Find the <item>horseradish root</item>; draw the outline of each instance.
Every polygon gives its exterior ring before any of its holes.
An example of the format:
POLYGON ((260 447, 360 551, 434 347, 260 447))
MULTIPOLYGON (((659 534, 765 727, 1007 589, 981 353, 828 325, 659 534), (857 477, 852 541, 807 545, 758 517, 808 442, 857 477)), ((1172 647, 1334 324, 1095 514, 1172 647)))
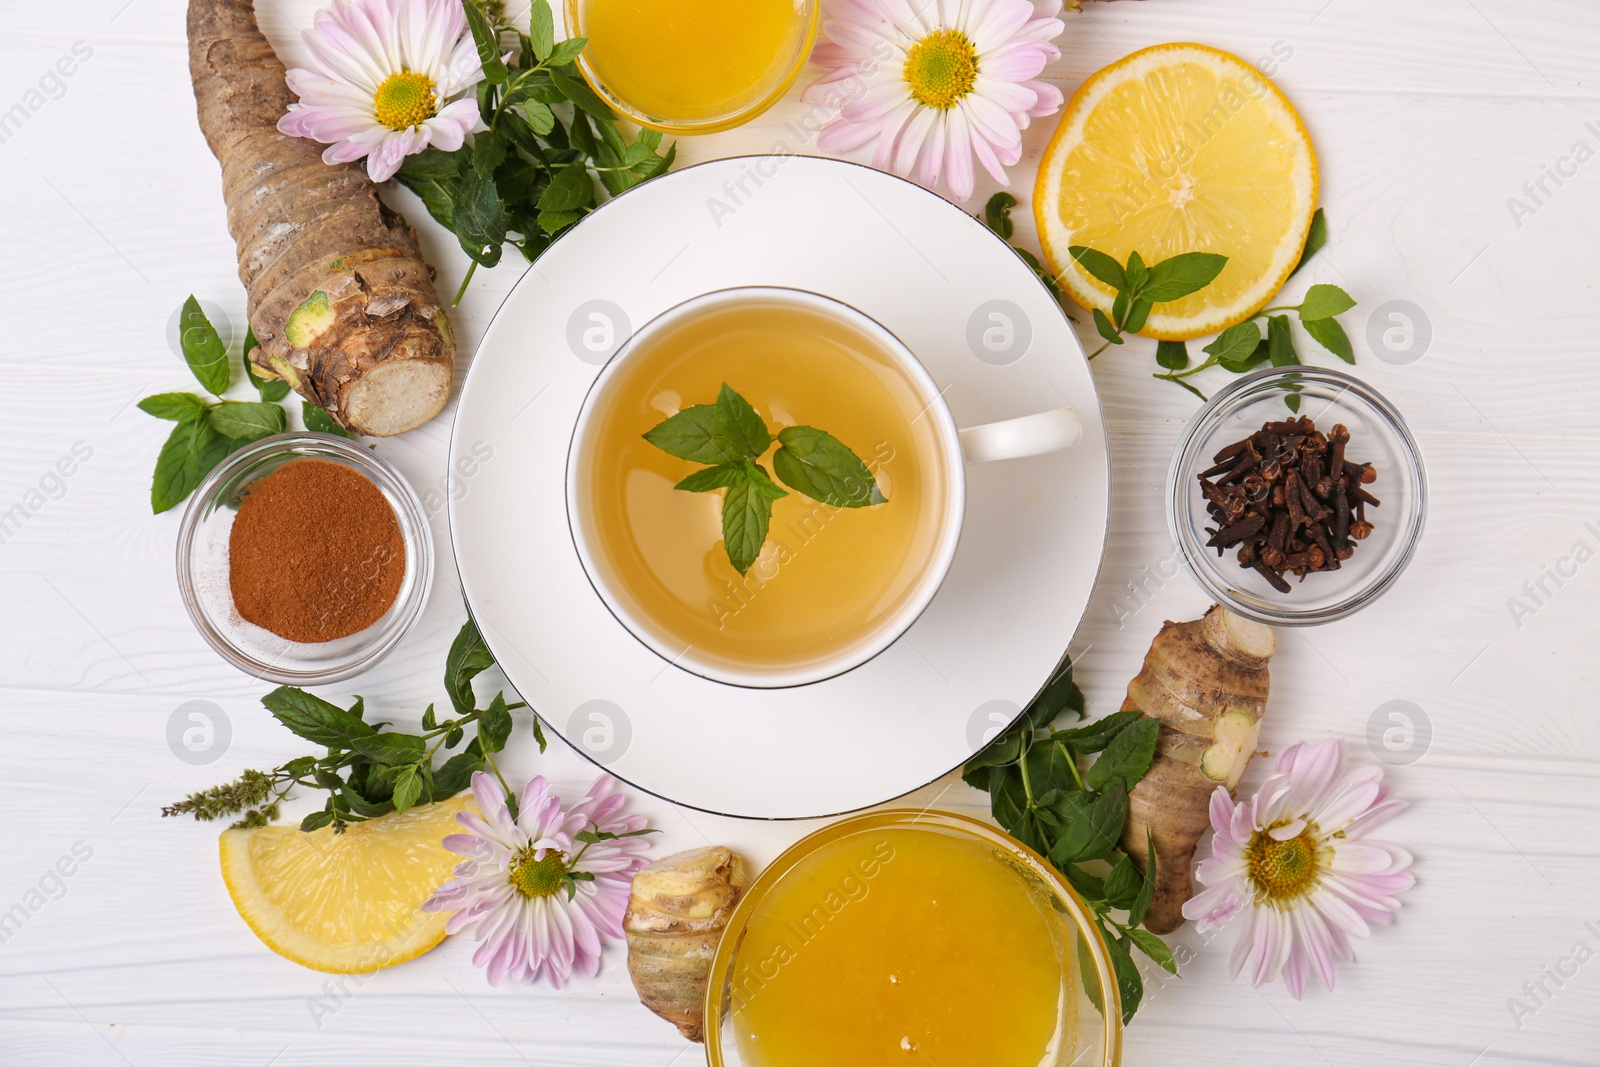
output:
POLYGON ((358 164, 324 164, 317 144, 280 133, 275 125, 293 98, 285 81, 285 70, 257 25, 251 0, 191 0, 187 20, 191 72, 201 130, 221 165, 229 229, 237 244, 240 277, 248 292, 248 320, 260 344, 251 357, 264 373, 285 379, 294 390, 352 430, 376 436, 395 435, 427 422, 443 408, 452 384, 455 344, 412 228, 378 199, 377 189, 358 164))
POLYGON ((741 860, 725 847, 713 846, 675 853, 634 874, 628 908, 624 919, 630 976, 641 1001, 652 1011, 676 1026, 689 1041, 702 1041, 705 996, 713 957, 723 931, 748 881, 741 860))
POLYGON ((1161 722, 1157 752, 1146 776, 1132 789, 1123 847, 1143 867, 1148 833, 1153 841, 1158 870, 1154 897, 1144 923, 1154 933, 1169 933, 1183 924, 1182 906, 1194 893, 1190 869, 1197 843, 1209 826, 1208 803, 1218 784, 1234 790, 1254 752, 1269 689, 1268 661, 1275 651, 1275 634, 1270 628, 1213 605, 1200 620, 1181 623, 1166 622, 1152 643, 1140 673, 1130 683, 1122 710, 1136 710, 1161 722))

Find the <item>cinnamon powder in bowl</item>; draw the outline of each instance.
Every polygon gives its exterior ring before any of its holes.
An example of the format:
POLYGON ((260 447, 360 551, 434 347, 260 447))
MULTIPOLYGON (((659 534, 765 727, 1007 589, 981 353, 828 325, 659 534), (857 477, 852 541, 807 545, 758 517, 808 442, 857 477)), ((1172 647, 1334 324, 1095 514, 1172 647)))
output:
POLYGON ((376 623, 396 601, 405 569, 405 549, 395 511, 371 480, 349 467, 331 460, 304 458, 286 463, 247 488, 230 532, 230 587, 239 616, 288 640, 306 643, 330 641, 357 633, 376 623))
POLYGON ((357 442, 321 433, 291 432, 248 444, 222 462, 203 480, 185 511, 177 546, 179 588, 200 636, 230 663, 256 678, 296 686, 329 684, 351 678, 377 663, 404 639, 422 615, 433 580, 433 546, 428 517, 416 492, 393 466, 357 442))

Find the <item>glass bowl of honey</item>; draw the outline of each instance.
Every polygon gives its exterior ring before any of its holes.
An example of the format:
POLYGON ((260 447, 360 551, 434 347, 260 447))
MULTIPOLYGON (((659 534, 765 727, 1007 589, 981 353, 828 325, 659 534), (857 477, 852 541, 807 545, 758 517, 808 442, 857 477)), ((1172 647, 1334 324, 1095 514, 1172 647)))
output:
POLYGON ((740 125, 768 109, 791 85, 808 59, 819 25, 820 0, 745 0, 734 7, 721 0, 566 0, 566 24, 571 34, 589 41, 577 61, 583 76, 610 107, 640 126, 678 135, 719 132, 740 125))
POLYGON ((890 808, 846 818, 805 837, 765 869, 746 890, 719 943, 707 991, 705 1038, 709 1067, 903 1066, 914 1063, 982 1063, 989 1067, 1112 1067, 1120 1061, 1121 1012, 1112 963, 1087 906, 1047 862, 1019 842, 986 823, 954 813, 890 808))

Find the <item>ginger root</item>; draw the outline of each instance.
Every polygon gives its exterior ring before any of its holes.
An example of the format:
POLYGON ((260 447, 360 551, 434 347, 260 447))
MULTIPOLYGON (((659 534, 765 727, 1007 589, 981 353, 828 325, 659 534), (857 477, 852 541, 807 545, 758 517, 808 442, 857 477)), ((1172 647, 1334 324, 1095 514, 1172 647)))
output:
POLYGON ((1130 682, 1122 710, 1136 710, 1161 722, 1157 751, 1147 774, 1132 790, 1122 846, 1143 868, 1149 831, 1158 867, 1154 897, 1144 926, 1161 935, 1183 925, 1182 905, 1194 894, 1191 869, 1195 848, 1209 825, 1209 801, 1218 784, 1234 790, 1254 752, 1269 689, 1268 662, 1276 649, 1273 629, 1213 605, 1201 619, 1182 623, 1166 622, 1153 641, 1140 673, 1130 682))
POLYGON ((324 164, 319 144, 280 133, 275 125, 293 99, 285 80, 285 69, 259 29, 250 0, 190 0, 187 25, 190 67, 201 130, 221 165, 229 229, 237 244, 240 277, 248 293, 248 319, 259 343, 251 358, 266 375, 280 378, 347 428, 375 436, 395 435, 425 423, 444 408, 453 380, 454 340, 412 227, 378 198, 377 189, 358 164, 324 164))
POLYGON ((624 920, 630 977, 641 1001, 654 1013, 677 1026, 687 1041, 703 1041, 704 1005, 712 961, 722 933, 748 882, 742 861, 726 847, 712 846, 675 853, 634 874, 628 908, 624 920))

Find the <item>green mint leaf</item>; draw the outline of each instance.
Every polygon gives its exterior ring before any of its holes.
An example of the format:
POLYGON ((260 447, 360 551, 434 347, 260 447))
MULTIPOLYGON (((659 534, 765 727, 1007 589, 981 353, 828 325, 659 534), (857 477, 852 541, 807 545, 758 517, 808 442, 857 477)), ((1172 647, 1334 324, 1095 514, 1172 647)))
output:
POLYGON ((491 128, 474 134, 471 148, 473 169, 477 172, 487 174, 491 173, 504 162, 507 154, 507 143, 491 128))
POLYGON ((226 348, 217 332, 194 296, 190 295, 184 302, 180 316, 180 347, 188 365, 197 380, 210 393, 220 396, 229 386, 231 375, 226 348))
POLYGON ((1152 301, 1142 296, 1132 300, 1124 325, 1125 331, 1136 333, 1144 328, 1149 314, 1152 308, 1152 301))
POLYGON ((328 809, 307 814, 301 822, 299 828, 303 832, 311 832, 327 826, 332 823, 336 814, 328 809))
POLYGON ((181 422, 196 421, 204 416, 207 406, 206 400, 195 394, 176 392, 148 396, 137 403, 138 409, 159 419, 181 422))
POLYGON ((341 426, 322 408, 308 401, 302 401, 302 421, 306 430, 348 438, 353 435, 341 426))
POLYGON ((562 93, 582 111, 604 123, 613 121, 615 116, 611 110, 591 88, 582 79, 563 68, 557 67, 550 70, 551 80, 562 93))
POLYGON ((1341 288, 1332 284, 1320 283, 1310 287, 1297 311, 1302 322, 1324 320, 1345 312, 1356 306, 1356 301, 1341 288))
POLYGON ((394 178, 415 193, 435 220, 454 233, 454 203, 458 193, 461 163, 468 157, 464 152, 445 153, 435 148, 407 157, 394 178))
POLYGON ((529 20, 529 38, 534 57, 541 63, 549 59, 555 46, 554 14, 548 0, 533 0, 529 20))
POLYGON ((1167 302, 1179 299, 1203 288, 1216 278, 1227 263, 1227 257, 1210 253, 1193 252, 1176 255, 1149 268, 1149 279, 1140 292, 1144 298, 1155 303, 1167 302))
POLYGON ((1062 298, 1062 293, 1058 279, 1039 259, 1026 249, 1013 246, 1013 251, 1025 262, 1058 302, 1062 298))
POLYGON ((198 419, 179 422, 167 439, 158 455, 152 483, 152 509, 157 514, 168 510, 189 496, 215 466, 245 443, 225 437, 214 430, 204 416, 198 419))
POLYGON ((418 736, 400 733, 375 732, 351 737, 348 747, 375 762, 387 766, 395 766, 413 763, 424 756, 426 749, 424 740, 418 736))
POLYGON ((785 497, 789 494, 777 484, 763 467, 748 457, 743 464, 743 472, 757 491, 770 499, 775 500, 785 497))
POLYGON ((1189 356, 1185 341, 1169 341, 1163 340, 1158 343, 1156 357, 1158 364, 1165 369, 1173 371, 1182 370, 1189 366, 1189 356))
POLYGON ((561 232, 578 221, 583 213, 575 211, 569 212, 540 212, 537 217, 537 224, 544 233, 553 236, 561 232))
POLYGON ((551 183, 539 197, 538 204, 540 212, 562 212, 578 210, 592 205, 594 201, 594 187, 586 168, 580 163, 573 163, 556 171, 551 183))
MULTIPOLYGON (((468 167, 456 185, 452 208, 452 227, 464 252, 476 262, 484 266, 493 267, 499 262, 507 230, 506 212, 492 173, 468 167)), ((473 9, 469 2, 467 10, 473 9)))
POLYGON ((1147 829, 1146 856, 1140 890, 1133 905, 1129 910, 1129 926, 1137 927, 1142 922, 1153 899, 1158 871, 1158 863, 1153 844, 1153 834, 1147 829))
POLYGON ((521 117, 536 135, 545 136, 551 133, 555 124, 555 117, 548 104, 533 100, 527 100, 516 105, 511 109, 521 117))
POLYGON ((1219 365, 1229 372, 1239 374, 1253 370, 1267 363, 1269 359, 1269 344, 1265 338, 1261 338, 1253 351, 1242 360, 1234 360, 1222 361, 1219 365))
POLYGON ((1350 340, 1343 327, 1336 319, 1328 318, 1301 322, 1309 335, 1322 346, 1349 364, 1355 364, 1355 357, 1350 340))
POLYGON ((1300 258, 1290 275, 1291 277, 1306 265, 1309 260, 1325 245, 1327 238, 1327 226, 1324 211, 1319 207, 1315 211, 1308 231, 1308 235, 1300 258))
POLYGON ((1008 192, 998 191, 987 202, 984 209, 983 221, 988 228, 1003 239, 1009 241, 1014 234, 1014 224, 1010 216, 1010 211, 1018 202, 1015 196, 1008 192))
POLYGON ((486 83, 490 85, 505 83, 509 78, 509 73, 501 57, 497 35, 488 17, 478 5, 477 0, 464 0, 463 6, 482 67, 486 83))
POLYGON ((453 641, 447 656, 444 684, 457 716, 466 716, 475 710, 476 700, 472 687, 472 679, 494 665, 494 659, 473 620, 469 617, 453 641))
POLYGON ((530 725, 540 752, 541 753, 545 752, 547 747, 547 741, 542 729, 538 716, 535 714, 530 717, 530 725))
POLYGON ((1128 803, 1127 792, 1121 780, 1116 778, 1090 801, 1080 817, 1073 822, 1051 850, 1050 857, 1058 866, 1103 858, 1115 848, 1126 818, 1128 803))
POLYGON ((281 686, 262 697, 261 702, 282 725, 301 738, 331 749, 352 749, 355 739, 375 736, 374 729, 357 716, 325 700, 296 687, 281 686))
POLYGON ((1065 714, 1070 713, 1079 720, 1085 715, 1085 696, 1073 678, 1073 666, 1070 656, 1064 655, 1050 678, 1024 709, 1021 719, 1030 734, 1034 729, 1046 727, 1065 714))
POLYGON ((435 708, 434 704, 429 704, 422 715, 421 722, 422 728, 427 731, 431 731, 437 728, 437 722, 435 708))
POLYGON ((1137 900, 1142 878, 1136 866, 1127 855, 1119 850, 1116 854, 1112 868, 1103 883, 1105 899, 1114 907, 1124 910, 1130 910, 1137 900))
POLYGON ((721 387, 716 403, 718 429, 722 435, 732 442, 744 455, 751 457, 761 456, 771 445, 771 437, 762 419, 747 401, 724 382, 721 387))
POLYGON ((1129 291, 1119 291, 1114 298, 1112 311, 1110 317, 1114 326, 1120 331, 1124 330, 1130 306, 1131 297, 1129 291))
POLYGON ((1079 968, 1082 987, 1086 996, 1103 1017, 1106 1013, 1104 1005, 1103 992, 1095 962, 1096 954, 1089 948, 1089 940, 1085 932, 1081 930, 1077 933, 1078 944, 1076 954, 1079 960, 1079 968))
POLYGON ((785 485, 811 498, 834 506, 855 508, 885 503, 886 499, 863 461, 850 449, 830 434, 809 426, 790 426, 779 431, 778 440, 782 446, 773 456, 774 471, 785 485))
POLYGON ((1138 295, 1143 286, 1147 283, 1149 275, 1147 267, 1139 253, 1135 250, 1130 252, 1124 272, 1128 288, 1132 294, 1138 295))
POLYGON ((1294 349, 1290 321, 1286 315, 1274 315, 1269 318, 1268 331, 1268 354, 1272 364, 1279 367, 1297 365, 1299 361, 1294 349))
POLYGON ((503 693, 497 693, 490 705, 483 713, 478 722, 478 738, 484 752, 491 753, 502 751, 509 739, 513 726, 513 720, 507 708, 503 693))
POLYGON ((657 425, 641 436, 651 444, 676 457, 704 464, 740 463, 745 456, 735 442, 726 436, 720 428, 717 407, 708 403, 685 408, 657 425))
POLYGON ((1106 942, 1118 985, 1124 1026, 1131 1021, 1141 1002, 1144 991, 1142 978, 1131 956, 1127 939, 1115 940, 1108 936, 1106 942))
POLYGON ((1225 366, 1231 363, 1241 363, 1251 358, 1262 339, 1259 326, 1252 320, 1233 325, 1223 332, 1202 350, 1225 366))
POLYGON ((772 500, 759 492, 742 473, 739 481, 727 489, 722 505, 722 523, 725 549, 730 562, 740 574, 744 574, 759 556, 766 538, 770 521, 772 500))
POLYGON ((396 812, 403 812, 416 805, 422 797, 424 785, 416 765, 403 767, 394 779, 392 801, 396 812))
POLYGON ((284 431, 287 425, 285 410, 277 404, 264 401, 252 402, 225 401, 210 411, 208 416, 211 427, 224 436, 240 441, 253 441, 284 431))
POLYGON ((1146 717, 1128 725, 1112 739, 1085 777, 1085 783, 1091 790, 1101 790, 1114 782, 1120 782, 1125 790, 1130 790, 1146 773, 1155 753, 1160 727, 1159 720, 1146 717))
POLYGON ((1102 752, 1123 730, 1143 717, 1139 711, 1118 711, 1099 720, 1072 729, 1056 731, 1052 736, 1068 745, 1078 752, 1084 754, 1102 752))
POLYGON ((574 62, 587 44, 587 39, 582 37, 567 38, 555 46, 547 61, 551 67, 564 67, 574 62))
POLYGON ((1125 271, 1121 264, 1108 254, 1089 247, 1076 245, 1069 247, 1069 254, 1074 261, 1092 276, 1117 291, 1126 291, 1129 287, 1125 271))
POLYGON ((1111 344, 1122 345, 1124 341, 1113 324, 1101 309, 1095 307, 1092 311, 1093 321, 1101 337, 1111 344))
POLYGON ((745 470, 741 463, 732 462, 704 468, 689 475, 675 485, 675 489, 691 492, 708 492, 729 487, 746 477, 745 470))
POLYGON ((1127 932, 1128 936, 1137 947, 1165 970, 1174 975, 1178 974, 1178 968, 1171 948, 1158 936, 1148 931, 1131 927, 1127 932))
POLYGON ((431 800, 438 801, 446 799, 469 787, 472 774, 484 767, 483 757, 476 753, 462 752, 454 755, 433 772, 432 779, 431 800))
POLYGON ((241 359, 247 379, 263 400, 276 402, 284 399, 290 391, 288 382, 278 377, 265 375, 251 360, 251 352, 261 346, 253 332, 253 328, 248 327, 242 348, 241 359))

